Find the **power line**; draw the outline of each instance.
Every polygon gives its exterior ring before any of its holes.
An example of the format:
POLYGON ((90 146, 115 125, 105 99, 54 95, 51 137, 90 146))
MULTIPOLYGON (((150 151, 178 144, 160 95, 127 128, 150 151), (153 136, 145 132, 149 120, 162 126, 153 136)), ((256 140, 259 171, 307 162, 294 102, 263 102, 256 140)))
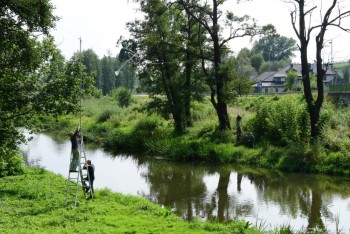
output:
MULTIPOLYGON (((81 37, 76 35, 70 31, 62 27, 58 26, 55 26, 58 28, 64 31, 70 35, 71 36, 80 41, 80 48, 82 42, 81 37)), ((29 11, 34 15, 35 15, 40 18, 42 16, 31 10, 31 9, 24 5, 20 3, 15 0, 11 0, 19 6, 23 8, 24 8, 29 11)), ((100 48, 92 43, 84 39, 84 41, 90 44, 95 49, 97 49, 101 51, 102 52, 106 52, 100 48)), ((34 23, 33 21, 30 22, 34 23)), ((81 48, 80 49, 81 51, 81 48)))

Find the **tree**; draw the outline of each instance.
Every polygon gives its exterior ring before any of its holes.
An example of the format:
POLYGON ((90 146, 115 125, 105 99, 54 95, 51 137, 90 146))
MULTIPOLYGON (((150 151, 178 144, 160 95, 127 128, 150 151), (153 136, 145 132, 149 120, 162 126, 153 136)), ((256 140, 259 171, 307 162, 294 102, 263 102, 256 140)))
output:
POLYGON ((174 3, 180 4, 191 17, 192 17, 204 28, 205 32, 209 37, 206 44, 205 52, 202 53, 202 67, 207 79, 207 84, 209 85, 211 93, 211 102, 215 109, 218 117, 220 130, 231 129, 227 108, 228 100, 225 99, 225 79, 220 71, 221 59, 228 51, 227 43, 233 39, 239 37, 252 36, 264 33, 268 31, 271 32, 275 29, 270 25, 263 27, 258 27, 247 15, 239 17, 230 12, 226 13, 226 19, 225 23, 230 29, 230 34, 225 38, 222 37, 222 33, 223 29, 218 21, 222 17, 222 13, 219 8, 224 4, 225 0, 212 0, 211 4, 207 1, 194 1, 176 0, 174 3), (209 72, 211 68, 213 72, 209 72))
POLYGON ((291 91, 295 90, 295 86, 298 79, 298 75, 297 74, 294 70, 290 70, 289 72, 288 70, 288 73, 286 77, 286 80, 284 85, 286 89, 291 91))
POLYGON ((264 61, 264 59, 262 55, 263 54, 257 53, 259 54, 253 54, 250 58, 250 62, 252 67, 254 67, 255 71, 258 72, 259 72, 259 70, 261 66, 264 61))
POLYGON ((317 7, 316 5, 308 9, 308 5, 306 0, 290 0, 289 2, 294 5, 294 9, 290 15, 293 28, 299 40, 299 47, 301 59, 302 71, 302 77, 305 100, 306 101, 309 113, 311 126, 311 137, 313 139, 321 134, 321 126, 318 125, 320 118, 320 114, 324 98, 324 93, 323 78, 328 67, 323 65, 322 52, 324 45, 326 31, 332 26, 344 31, 350 32, 350 29, 342 27, 342 21, 345 18, 350 16, 350 10, 346 10, 345 6, 342 6, 343 1, 331 0, 330 6, 326 7, 326 4, 322 4, 322 8, 319 13, 320 18, 320 22, 313 25, 306 25, 308 21, 311 24, 313 18, 312 14, 317 7), (315 39, 316 43, 316 55, 317 77, 317 95, 316 100, 313 96, 310 78, 310 70, 308 60, 308 48, 310 39, 314 37, 313 32, 317 30, 315 39))
POLYGON ((237 56, 237 63, 236 68, 239 73, 244 76, 248 76, 248 77, 252 75, 256 72, 254 68, 251 64, 250 55, 250 50, 246 48, 242 48, 244 49, 241 49, 237 56))
POLYGON ((259 74, 261 74, 267 71, 276 71, 291 64, 292 61, 290 60, 281 60, 279 61, 263 62, 260 66, 259 70, 259 74))
POLYGON ((25 140, 18 127, 23 127, 29 130, 35 130, 37 126, 37 115, 57 115, 69 113, 78 110, 79 88, 80 83, 75 77, 73 72, 66 70, 62 72, 62 60, 49 33, 57 19, 52 13, 53 7, 48 0, 23 1, 20 0, 16 1, 2 1, 0 4, 0 26, 1 30, 0 39, 0 114, 0 164, 1 176, 18 173, 17 166, 12 164, 13 158, 18 156, 17 142, 25 140), (47 78, 50 74, 50 79, 47 83, 47 78))
MULTIPOLYGON (((128 25, 137 46, 139 58, 139 77, 142 84, 153 100, 149 107, 156 107, 158 112, 162 113, 165 118, 170 112, 174 121, 175 134, 183 134, 187 126, 191 124, 190 103, 194 93, 192 82, 195 75, 195 68, 198 63, 193 58, 194 51, 199 47, 195 45, 201 38, 201 30, 191 16, 183 14, 183 10, 178 5, 174 4, 167 5, 168 1, 154 0, 145 2, 140 0, 141 10, 146 16, 144 21, 136 21, 128 25)), ((150 108, 151 111, 156 108, 150 108)))
POLYGON ((252 53, 256 54, 258 53, 262 54, 265 61, 276 61, 290 59, 293 55, 294 51, 298 50, 297 49, 296 42, 293 38, 288 38, 284 36, 274 35, 269 35, 263 37, 254 43, 253 47, 252 48, 252 53))
POLYGON ((223 73, 223 77, 225 77, 225 84, 226 86, 224 95, 225 99, 231 102, 236 98, 239 96, 253 92, 252 91, 252 80, 251 82, 248 75, 240 72, 238 68, 239 64, 238 60, 234 58, 230 58, 221 65, 221 72, 223 73))
POLYGON ((104 56, 101 60, 101 88, 104 95, 109 94, 111 90, 113 90, 116 86, 116 77, 115 79, 116 64, 117 63, 116 58, 115 58, 110 55, 106 56, 104 56))
POLYGON ((86 72, 94 77, 94 86, 99 89, 101 88, 101 71, 100 60, 98 56, 92 49, 87 49, 89 50, 82 51, 82 61, 80 61, 84 64, 86 68, 86 72))

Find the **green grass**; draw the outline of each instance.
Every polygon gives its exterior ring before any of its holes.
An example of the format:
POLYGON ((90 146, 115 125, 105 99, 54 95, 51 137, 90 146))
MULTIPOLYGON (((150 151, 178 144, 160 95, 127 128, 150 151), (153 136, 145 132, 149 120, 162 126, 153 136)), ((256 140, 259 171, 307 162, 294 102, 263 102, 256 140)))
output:
POLYGON ((81 191, 79 191, 79 200, 77 208, 73 205, 74 198, 69 199, 69 204, 65 207, 65 199, 66 183, 65 179, 59 176, 41 169, 28 169, 25 174, 18 176, 11 176, 0 178, 0 233, 76 233, 190 233, 259 233, 256 229, 250 226, 250 224, 243 221, 237 221, 227 224, 223 224, 197 221, 191 222, 184 221, 179 217, 172 213, 170 209, 160 207, 142 198, 131 196, 125 196, 117 193, 113 193, 106 189, 95 191, 95 199, 91 200, 85 200, 81 191))

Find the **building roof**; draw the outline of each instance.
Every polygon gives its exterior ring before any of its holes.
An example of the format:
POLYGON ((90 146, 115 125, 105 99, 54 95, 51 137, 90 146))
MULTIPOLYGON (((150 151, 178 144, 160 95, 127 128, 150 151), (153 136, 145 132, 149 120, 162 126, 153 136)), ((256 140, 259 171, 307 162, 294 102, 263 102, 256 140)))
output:
POLYGON ((256 78, 257 81, 267 82, 268 81, 272 81, 274 76, 273 76, 275 73, 275 71, 268 71, 266 72, 265 72, 261 74, 257 77, 256 78))
MULTIPOLYGON (((261 74, 254 79, 258 82, 273 82, 275 77, 280 78, 285 78, 287 75, 289 70, 291 69, 295 70, 299 78, 300 77, 302 76, 301 70, 302 70, 301 64, 292 64, 280 69, 277 71, 268 71, 261 74)), ((331 69, 333 68, 328 68, 326 72, 326 75, 333 75, 336 73, 331 69)), ((313 64, 310 64, 310 70, 311 72, 315 72, 316 71, 315 66, 317 65, 313 64)))

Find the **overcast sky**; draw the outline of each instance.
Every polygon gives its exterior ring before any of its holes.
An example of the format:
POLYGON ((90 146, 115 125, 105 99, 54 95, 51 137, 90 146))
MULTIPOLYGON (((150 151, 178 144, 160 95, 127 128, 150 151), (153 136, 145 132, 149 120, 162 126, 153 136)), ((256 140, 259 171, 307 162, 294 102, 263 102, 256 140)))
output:
MULTIPOLYGON (((132 21, 139 15, 135 10, 137 6, 130 0, 52 0, 53 5, 56 7, 55 14, 61 18, 57 23, 56 30, 52 32, 56 40, 56 43, 68 60, 74 52, 79 51, 79 39, 81 36, 82 42, 82 50, 93 49, 100 58, 107 54, 109 50, 113 57, 119 53, 120 47, 116 47, 116 43, 120 35, 128 39, 129 33, 125 26, 126 22, 132 21)), ((260 26, 270 23, 275 25, 278 33, 284 36, 296 38, 295 34, 292 28, 289 14, 291 5, 287 4, 281 0, 255 0, 248 2, 242 2, 237 5, 235 0, 228 0, 225 5, 225 9, 233 11, 236 15, 240 16, 247 14, 254 17, 260 26)), ((332 43, 327 42, 324 51, 324 61, 330 60, 332 53, 334 61, 342 61, 350 59, 350 34, 339 30, 334 30, 326 32, 326 40, 332 40, 332 43)), ((230 44, 230 48, 237 54, 241 48, 246 47, 250 49, 253 44, 248 37, 241 39, 234 39, 230 44)), ((314 60, 315 56, 314 44, 310 44, 309 56, 310 62, 314 60)), ((350 29, 350 18, 343 25, 350 29)), ((343 0, 347 5, 347 9, 350 9, 350 0, 343 0)), ((294 57, 293 62, 299 62, 300 58, 294 57)), ((324 4, 328 4, 330 0, 324 0, 324 4)), ((312 2, 319 2, 322 0, 316 0, 312 2)), ((322 9, 319 5, 317 9, 322 9)), ((316 19, 316 13, 314 18, 316 19)))

